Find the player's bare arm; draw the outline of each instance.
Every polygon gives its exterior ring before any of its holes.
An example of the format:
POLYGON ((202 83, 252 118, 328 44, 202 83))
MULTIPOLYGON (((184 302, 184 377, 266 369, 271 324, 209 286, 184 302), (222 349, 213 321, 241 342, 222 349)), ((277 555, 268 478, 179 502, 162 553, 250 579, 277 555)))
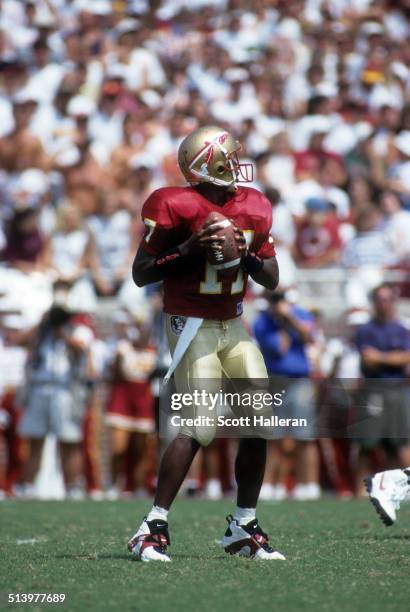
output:
POLYGON ((242 258, 242 264, 246 272, 251 276, 253 280, 267 289, 273 291, 278 286, 279 280, 279 270, 276 257, 271 257, 266 259, 262 259, 250 252, 247 246, 245 235, 241 229, 235 226, 235 236, 238 246, 238 250, 241 254, 242 258))
POLYGON ((133 263, 132 272, 134 282, 140 287, 163 280, 166 275, 168 270, 175 268, 179 263, 181 259, 207 249, 212 244, 214 248, 220 248, 224 240, 224 236, 219 236, 215 233, 221 226, 217 223, 213 223, 207 222, 198 232, 194 232, 188 240, 172 249, 168 251, 155 256, 148 254, 141 245, 138 250, 133 263))
POLYGON ((247 270, 249 274, 253 279, 253 280, 267 289, 273 291, 278 286, 279 280, 279 272, 278 265, 276 257, 272 257, 267 259, 263 259, 263 266, 261 270, 253 273, 248 269, 247 270))

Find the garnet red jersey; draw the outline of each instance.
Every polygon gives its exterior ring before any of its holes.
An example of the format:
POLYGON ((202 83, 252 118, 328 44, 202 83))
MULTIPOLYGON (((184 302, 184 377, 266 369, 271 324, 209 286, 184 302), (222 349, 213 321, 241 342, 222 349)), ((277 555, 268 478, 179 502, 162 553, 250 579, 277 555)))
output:
MULTIPOLYGON (((231 219, 243 230, 250 250, 262 258, 269 258, 275 255, 273 240, 270 234, 272 219, 271 204, 262 193, 252 188, 240 187, 222 207, 215 205, 191 187, 170 187, 156 190, 146 201, 142 210, 142 218, 147 229, 141 245, 144 250, 151 254, 157 255, 184 242, 202 226, 209 213, 217 211, 231 219)), ((184 258, 184 263, 175 273, 164 280, 164 312, 172 314, 222 320, 234 318, 242 313, 242 300, 247 286, 247 274, 241 269, 218 271, 208 263, 204 253, 184 258)))

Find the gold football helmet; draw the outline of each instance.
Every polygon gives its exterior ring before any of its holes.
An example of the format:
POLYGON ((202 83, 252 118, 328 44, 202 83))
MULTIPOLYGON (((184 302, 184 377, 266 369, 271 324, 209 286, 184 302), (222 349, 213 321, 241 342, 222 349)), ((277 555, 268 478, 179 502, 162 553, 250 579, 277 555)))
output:
POLYGON ((185 138, 179 146, 178 155, 178 161, 180 169, 185 178, 191 185, 206 182, 225 187, 235 186, 237 182, 253 182, 253 165, 249 163, 239 163, 238 152, 241 148, 240 144, 230 133, 216 126, 206 126, 195 130, 185 138))

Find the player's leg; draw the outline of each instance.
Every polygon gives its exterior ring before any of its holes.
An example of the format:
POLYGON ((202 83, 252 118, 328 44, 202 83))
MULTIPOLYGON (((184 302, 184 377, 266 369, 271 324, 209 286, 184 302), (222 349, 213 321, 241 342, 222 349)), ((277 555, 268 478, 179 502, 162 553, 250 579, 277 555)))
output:
MULTIPOLYGON (((210 443, 215 435, 215 427, 189 426, 183 425, 177 435, 168 447, 162 457, 159 468, 157 487, 153 506, 136 533, 129 541, 128 548, 141 561, 171 561, 166 551, 169 543, 168 524, 168 512, 186 476, 199 447, 210 443)), ((196 382, 207 381, 212 385, 221 378, 221 365, 217 355, 218 335, 211 323, 205 322, 192 341, 175 371, 175 383, 178 394, 193 393, 196 382)), ((167 317, 167 330, 171 352, 175 349, 178 337, 174 332, 177 326, 172 326, 172 317, 167 317)), ((193 404, 188 410, 183 410, 181 414, 182 418, 195 417, 207 407, 193 404)))
POLYGON ((128 542, 128 548, 139 560, 147 562, 152 561, 162 561, 169 562, 170 558, 167 553, 167 547, 170 543, 168 528, 168 512, 184 480, 197 451, 201 445, 194 439, 180 434, 170 443, 163 456, 159 468, 157 489, 152 508, 141 524, 138 530, 128 542))
POLYGON ((257 438, 242 438, 239 442, 238 451, 235 463, 235 477, 237 485, 237 504, 238 508, 247 508, 256 509, 257 504, 265 472, 266 460, 266 451, 267 443, 265 439, 257 438))
MULTIPOLYGON (((209 444, 215 436, 215 426, 189 426, 185 424, 181 428, 177 436, 164 453, 159 470, 157 491, 154 501, 154 505, 169 509, 178 491, 200 446, 209 444)), ((204 322, 189 346, 181 362, 175 372, 175 381, 177 392, 181 394, 192 394, 197 387, 202 385, 208 391, 219 391, 221 375, 221 364, 217 354, 218 342, 218 334, 215 326, 210 322, 204 322)), ((200 415, 208 417, 208 408, 204 402, 198 405, 194 404, 181 411, 181 418, 195 418, 200 415)), ((173 350, 176 344, 172 328, 168 328, 168 334, 171 350, 173 350)))
POLYGON ((270 546, 267 534, 262 530, 256 517, 256 508, 265 472, 267 441, 261 438, 244 438, 240 440, 235 466, 235 476, 238 488, 237 497, 237 506, 233 516, 228 514, 228 528, 221 542, 226 552, 252 558, 256 560, 284 560, 285 558, 282 554, 270 546))
MULTIPOLYGON (((261 438, 249 438, 245 437, 240 440, 235 465, 235 476, 238 488, 237 495, 238 507, 247 508, 256 508, 257 503, 264 476, 266 463, 266 440, 261 438)), ((231 326, 229 333, 232 338, 230 343, 220 354, 223 369, 225 374, 231 379, 246 379, 253 382, 257 390, 258 381, 266 381, 267 373, 262 355, 243 327, 241 323, 235 321, 231 326)))
POLYGON ((176 438, 171 442, 164 454, 160 466, 158 476, 158 485, 154 500, 154 505, 169 510, 186 476, 200 445, 195 439, 186 436, 182 434, 178 434, 176 438))
MULTIPOLYGON (((237 506, 233 515, 227 516, 228 528, 221 543, 227 553, 250 557, 256 560, 285 560, 284 556, 269 545, 267 534, 262 530, 256 517, 256 508, 265 473, 267 440, 263 438, 244 437, 239 441, 237 458, 235 464, 235 477, 237 484, 237 506)), ((261 353, 244 328, 240 320, 233 320, 230 325, 228 345, 220 354, 223 370, 230 379, 247 379, 250 383, 257 390, 259 383, 266 381, 268 377, 265 364, 261 353)), ((253 411, 249 414, 253 419, 253 411)))

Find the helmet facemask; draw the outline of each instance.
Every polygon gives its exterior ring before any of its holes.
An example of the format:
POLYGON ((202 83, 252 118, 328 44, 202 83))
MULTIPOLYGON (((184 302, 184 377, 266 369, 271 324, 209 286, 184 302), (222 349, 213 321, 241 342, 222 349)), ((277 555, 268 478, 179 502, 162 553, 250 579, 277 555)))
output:
POLYGON ((227 161, 230 166, 232 170, 236 175, 236 182, 240 182, 247 183, 253 182, 254 174, 254 168, 252 163, 241 163, 238 156, 237 152, 241 150, 241 145, 239 145, 238 148, 227 156, 227 161))

